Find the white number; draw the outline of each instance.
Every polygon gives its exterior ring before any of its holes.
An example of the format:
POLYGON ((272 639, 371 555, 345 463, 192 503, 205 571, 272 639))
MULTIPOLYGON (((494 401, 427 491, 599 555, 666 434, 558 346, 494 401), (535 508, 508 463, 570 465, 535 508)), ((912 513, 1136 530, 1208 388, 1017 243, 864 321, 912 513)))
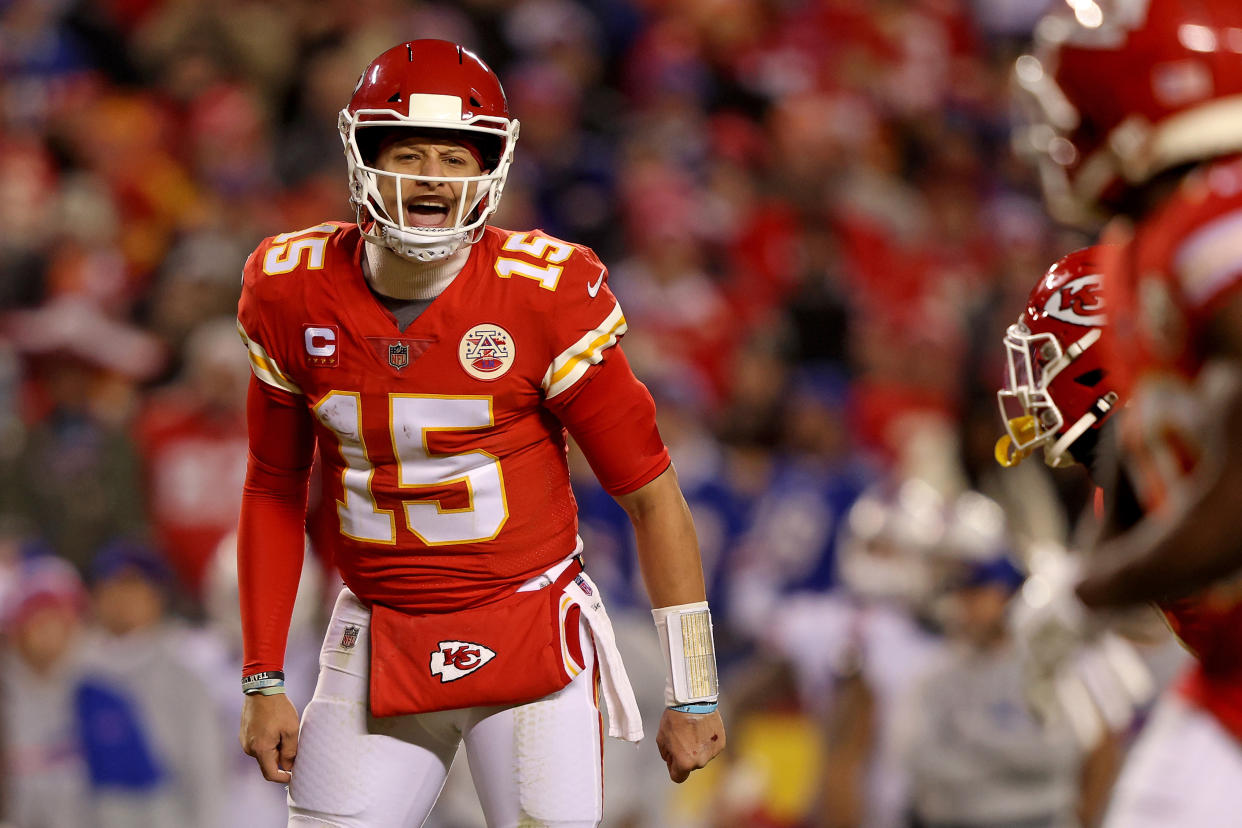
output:
MULTIPOLYGON (((464 508, 446 509, 432 496, 401 501, 409 530, 429 546, 484 541, 495 538, 508 519, 507 502, 499 459, 485 451, 473 451, 456 454, 433 454, 426 443, 430 431, 467 431, 492 427, 494 423, 491 397, 451 397, 393 394, 389 396, 391 437, 398 468, 398 485, 404 489, 465 483, 468 504, 464 508)), ((342 475, 345 500, 337 502, 341 533, 356 540, 388 544, 396 543, 396 529, 393 511, 379 508, 371 486, 374 470, 362 438, 362 424, 358 393, 332 391, 315 406, 316 415, 337 437, 346 468, 342 475)))
POLYGON ((368 457, 362 434, 362 420, 359 393, 332 391, 317 403, 314 410, 316 415, 324 425, 337 435, 341 456, 347 466, 342 474, 343 500, 337 502, 341 533, 353 539, 395 545, 395 524, 393 511, 379 509, 371 490, 371 480, 375 471, 368 457))
POLYGON ((317 226, 294 232, 278 235, 274 239, 264 258, 264 274, 273 275, 291 272, 302 263, 303 255, 307 254, 307 269, 319 269, 323 267, 328 237, 337 229, 332 224, 322 224, 317 226), (301 238, 305 234, 319 234, 301 238))
POLYGON ((537 236, 527 241, 528 233, 516 233, 509 236, 502 246, 503 249, 516 252, 523 252, 555 264, 563 263, 573 252, 572 245, 543 236, 537 236))
POLYGON ((495 263, 495 273, 505 279, 515 274, 539 281, 542 287, 548 290, 555 290, 563 268, 558 265, 566 261, 575 249, 569 244, 541 236, 536 236, 528 240, 529 233, 516 233, 509 236, 502 246, 504 250, 525 253, 548 262, 547 266, 539 266, 522 260, 510 258, 498 258, 495 263))
POLYGON ((489 428, 494 424, 491 397, 444 397, 392 394, 390 400, 394 452, 398 461, 400 486, 414 488, 461 482, 466 483, 469 505, 460 509, 444 509, 437 500, 415 498, 404 503, 408 529, 429 545, 483 541, 495 538, 507 520, 507 506, 500 464, 496 457, 484 451, 474 451, 457 454, 432 454, 427 447, 427 434, 433 431, 459 431, 489 428))

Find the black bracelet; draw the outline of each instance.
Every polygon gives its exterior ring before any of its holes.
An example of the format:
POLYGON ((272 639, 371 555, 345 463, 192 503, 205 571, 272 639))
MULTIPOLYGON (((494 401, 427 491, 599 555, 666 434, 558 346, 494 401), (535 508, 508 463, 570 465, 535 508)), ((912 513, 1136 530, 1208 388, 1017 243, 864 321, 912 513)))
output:
POLYGON ((285 677, 283 671, 265 671, 241 677, 242 688, 244 693, 256 693, 266 688, 283 686, 285 677))

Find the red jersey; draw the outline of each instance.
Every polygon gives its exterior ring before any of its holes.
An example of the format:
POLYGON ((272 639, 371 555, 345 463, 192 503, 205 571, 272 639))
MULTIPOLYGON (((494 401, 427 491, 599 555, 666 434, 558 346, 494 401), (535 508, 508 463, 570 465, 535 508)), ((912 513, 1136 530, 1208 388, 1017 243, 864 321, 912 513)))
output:
MULTIPOLYGON (((1120 392, 1128 404, 1120 422, 1127 469, 1146 512, 1155 514, 1168 507, 1171 495, 1187 484, 1203 456, 1215 449, 1204 444, 1203 398, 1211 315, 1217 306, 1242 288, 1242 158, 1213 164, 1188 176, 1161 208, 1133 229, 1120 222, 1111 227, 1103 240, 1123 243, 1110 267, 1105 267, 1111 338, 1105 338, 1117 352, 1109 360, 1119 373, 1120 392)), ((1242 739, 1242 589, 1234 578, 1188 598, 1165 603, 1161 606, 1174 631, 1199 660, 1182 685, 1183 693, 1212 712, 1242 739)))
POLYGON ((165 393, 150 399, 135 428, 135 441, 142 455, 150 519, 154 533, 184 585, 197 595, 202 587, 203 577, 220 541, 236 528, 246 464, 246 428, 242 412, 207 409, 190 391, 165 393))
MULTIPOLYGON (((570 489, 563 418, 569 423, 582 388, 608 363, 626 364, 616 345, 627 326, 608 284, 606 270, 591 250, 535 232, 510 232, 490 227, 472 248, 462 272, 404 331, 368 286, 362 267, 364 243, 356 224, 330 223, 264 240, 246 263, 238 320, 257 379, 298 398, 311 410, 324 474, 324 505, 337 513, 333 558, 347 585, 364 601, 414 611, 449 611, 483 603, 509 591, 579 549, 575 502, 570 489)), ((619 434, 607 484, 615 494, 637 489, 666 469, 669 459, 652 421, 647 435, 619 434)), ((615 409, 628 410, 633 400, 617 399, 615 409)))

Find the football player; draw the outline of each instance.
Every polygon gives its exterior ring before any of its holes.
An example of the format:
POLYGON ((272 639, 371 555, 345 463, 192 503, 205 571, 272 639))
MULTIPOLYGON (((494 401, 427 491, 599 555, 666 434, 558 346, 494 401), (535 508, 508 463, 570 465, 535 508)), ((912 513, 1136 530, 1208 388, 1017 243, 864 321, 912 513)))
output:
POLYGON ((1122 778, 1108 819, 1115 825, 1233 824, 1233 808, 1223 800, 1242 779, 1242 610, 1235 585, 1220 581, 1242 565, 1238 492, 1242 491, 1242 400, 1238 393, 1242 346, 1242 123, 1242 69, 1237 62, 1242 6, 1230 0, 1118 0, 1075 4, 1040 22, 1035 53, 1019 58, 1014 71, 1034 118, 1016 139, 1041 160, 1041 177, 1050 208, 1062 219, 1107 219, 1102 239, 1113 244, 1100 263, 1110 322, 1104 362, 1127 409, 1117 417, 1121 463, 1104 487, 1110 498, 1110 536, 1093 554, 1076 592, 1092 608, 1160 600, 1175 630, 1199 660, 1178 696, 1164 699, 1122 778))
MULTIPOLYGON (((997 396, 1007 433, 996 442, 996 459, 1004 467, 1014 466, 1042 448, 1045 463, 1056 468, 1082 463, 1094 480, 1105 475, 1116 452, 1113 425, 1121 404, 1113 375, 1102 358, 1107 348, 1100 342, 1108 331, 1100 266, 1109 249, 1100 245, 1072 252, 1055 263, 1036 283, 1017 322, 1007 328, 1004 343, 1007 360, 1005 381, 997 396)), ((1151 699, 1151 679, 1137 655, 1098 618, 1092 618, 1073 592, 1084 562, 1052 541, 1033 543, 1025 556, 1030 579, 1015 601, 1010 620, 1026 661, 1028 699, 1045 717, 1068 719, 1085 747, 1095 746, 1109 733, 1125 729, 1139 708, 1151 699)))
POLYGON ((395 826, 421 824, 433 805, 458 745, 463 740, 488 825, 596 825, 601 817, 603 724, 597 698, 606 697, 610 734, 636 742, 643 730, 599 594, 584 571, 566 462, 566 431, 579 443, 604 487, 626 508, 636 532, 638 555, 667 664, 666 706, 656 739, 672 780, 680 782, 724 748, 710 620, 694 528, 655 422, 654 403, 617 344, 627 325, 593 251, 537 231, 511 232, 488 225, 502 193, 519 131, 496 75, 471 51, 445 41, 415 39, 382 53, 366 68, 339 120, 357 223, 330 222, 266 239, 247 260, 237 322, 254 367, 249 396, 250 460, 239 529, 239 571, 245 647, 241 741, 269 780, 289 783, 290 825, 395 826), (283 693, 282 656, 302 558, 307 476, 317 444, 335 528, 330 552, 345 581, 322 646, 318 685, 300 720, 283 693))

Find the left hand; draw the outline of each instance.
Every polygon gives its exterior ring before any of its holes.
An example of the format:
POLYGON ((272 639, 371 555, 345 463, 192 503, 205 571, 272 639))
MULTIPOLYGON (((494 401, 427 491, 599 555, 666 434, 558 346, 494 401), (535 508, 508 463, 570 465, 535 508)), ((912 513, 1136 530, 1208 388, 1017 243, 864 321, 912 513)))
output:
POLYGON ((660 722, 656 740, 658 749, 668 768, 670 777, 676 783, 684 782, 692 771, 703 767, 724 749, 726 740, 723 723, 718 711, 706 714, 683 713, 666 708, 660 722))

